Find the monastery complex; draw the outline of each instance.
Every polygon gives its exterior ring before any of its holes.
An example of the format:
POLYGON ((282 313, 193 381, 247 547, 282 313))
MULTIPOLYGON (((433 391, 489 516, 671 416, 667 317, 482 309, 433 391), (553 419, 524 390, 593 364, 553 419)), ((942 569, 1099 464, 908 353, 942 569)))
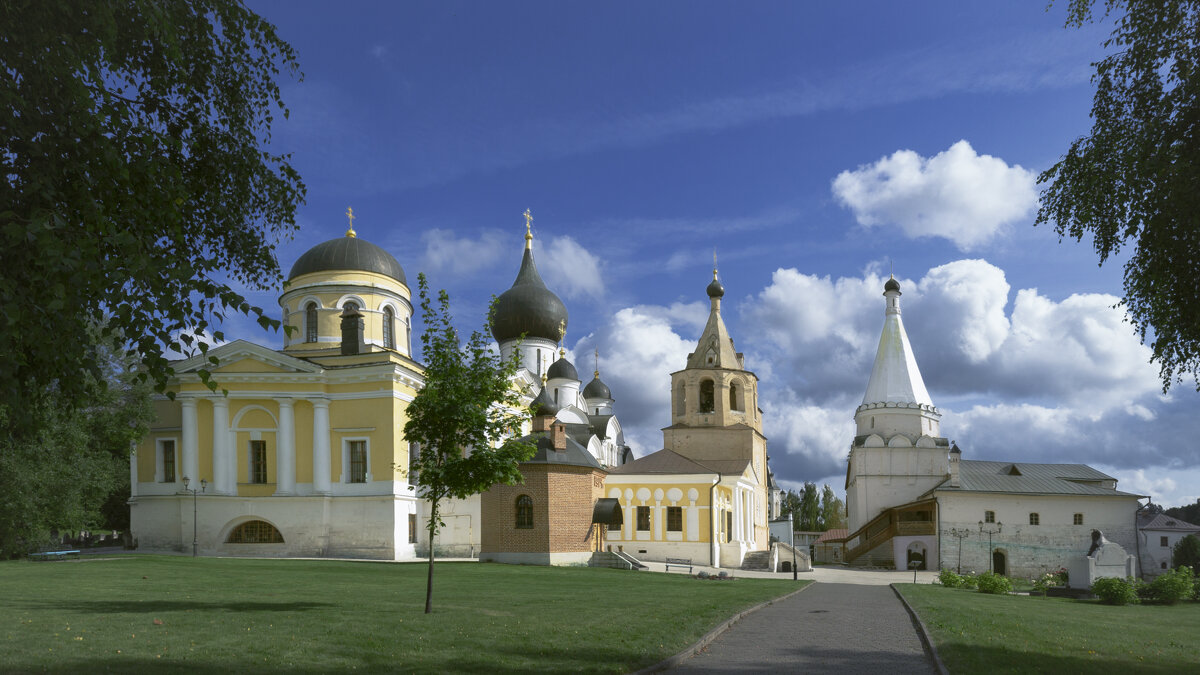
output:
MULTIPOLYGON (((392 255, 348 229, 345 236, 319 244, 296 259, 278 303, 287 330, 281 350, 238 340, 176 363, 170 398, 156 399, 156 420, 131 459, 131 530, 143 550, 189 550, 194 539, 200 554, 418 559, 430 552, 419 476, 408 468, 421 449, 403 438, 407 407, 423 386, 423 368, 412 356, 413 303, 405 271, 392 255), (209 391, 200 374, 209 367, 226 393, 209 391)), ((498 297, 492 330, 504 358, 517 354, 521 366, 513 382, 534 414, 524 433, 538 450, 521 468, 525 482, 443 505, 444 526, 434 543, 434 553, 524 564, 620 564, 680 559, 714 567, 737 568, 753 560, 779 570, 768 527, 779 515, 780 491, 771 472, 756 376, 735 347, 721 314, 725 290, 715 271, 705 290, 710 314, 691 354, 670 375, 671 409, 660 449, 630 448, 624 441, 615 397, 596 368, 586 386, 560 344, 569 321, 568 309, 537 273, 527 215, 525 244, 514 283, 498 297)), ((901 568, 951 567, 1029 575, 1056 568, 1087 550, 1093 528, 1133 552, 1139 496, 1116 490, 1116 480, 1084 465, 1016 463, 970 459, 940 432, 940 413, 927 392, 901 320, 899 282, 890 278, 883 289, 885 324, 850 446, 845 483, 849 523, 838 557, 851 564, 901 568)))

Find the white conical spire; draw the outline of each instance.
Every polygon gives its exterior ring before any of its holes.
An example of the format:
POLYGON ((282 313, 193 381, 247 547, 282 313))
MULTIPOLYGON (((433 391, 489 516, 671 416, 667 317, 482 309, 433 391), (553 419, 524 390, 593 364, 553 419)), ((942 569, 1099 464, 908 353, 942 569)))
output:
POLYGON ((902 321, 899 305, 900 285, 893 277, 886 282, 884 295, 887 299, 885 321, 871 375, 862 404, 885 403, 914 403, 932 406, 933 404, 924 384, 902 321))

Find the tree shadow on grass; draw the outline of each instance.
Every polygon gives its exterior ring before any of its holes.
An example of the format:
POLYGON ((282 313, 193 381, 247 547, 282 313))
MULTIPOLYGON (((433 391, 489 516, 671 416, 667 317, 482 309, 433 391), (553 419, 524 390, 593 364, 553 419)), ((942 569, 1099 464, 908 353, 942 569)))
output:
POLYGON ((331 603, 309 602, 253 602, 249 601, 211 602, 188 600, 147 600, 143 601, 77 600, 73 601, 41 602, 25 604, 24 609, 43 610, 53 608, 65 611, 105 614, 187 611, 269 612, 300 612, 336 606, 331 603))

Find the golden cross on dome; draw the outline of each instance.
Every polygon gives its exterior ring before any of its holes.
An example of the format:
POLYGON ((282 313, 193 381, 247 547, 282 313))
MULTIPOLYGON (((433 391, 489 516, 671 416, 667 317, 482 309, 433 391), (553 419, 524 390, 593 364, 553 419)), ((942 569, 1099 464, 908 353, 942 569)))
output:
POLYGON ((565 320, 560 320, 558 331, 559 332, 560 356, 565 358, 565 348, 564 344, 565 334, 565 320))
POLYGON ((533 219, 530 211, 528 208, 524 211, 524 215, 526 222, 526 232, 525 237, 527 249, 531 248, 532 240, 533 238, 531 232, 531 223, 533 219))
POLYGON ((353 227, 353 220, 355 219, 352 208, 348 207, 346 214, 345 214, 348 218, 349 223, 349 227, 345 234, 345 236, 353 238, 356 237, 356 233, 353 227))
POLYGON ((598 378, 599 377, 598 362, 599 355, 598 352, 598 348, 594 349, 595 361, 595 367, 594 376, 598 378))
POLYGON ((715 281, 718 276, 717 253, 716 249, 714 246, 713 255, 713 277, 715 281))

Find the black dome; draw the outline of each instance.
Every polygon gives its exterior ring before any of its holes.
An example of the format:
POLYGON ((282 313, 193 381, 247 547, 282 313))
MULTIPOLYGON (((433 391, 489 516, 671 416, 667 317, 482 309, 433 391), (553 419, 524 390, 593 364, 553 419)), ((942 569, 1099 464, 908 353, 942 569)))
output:
POLYGON ((304 274, 327 271, 365 271, 385 275, 407 285, 405 273, 398 261, 390 254, 380 247, 357 237, 346 236, 318 244, 299 257, 291 269, 288 278, 290 280, 304 274))
POLYGON ((531 250, 527 248, 524 253, 521 267, 513 286, 498 297, 493 318, 492 333, 497 342, 518 338, 523 335, 557 341, 560 337, 560 329, 565 328, 568 315, 564 305, 557 295, 547 289, 536 269, 531 250))
POLYGON ((716 278, 708 285, 706 290, 707 294, 710 298, 718 298, 723 297, 725 291, 723 286, 716 278))
POLYGON ((554 362, 547 371, 547 376, 549 379, 562 378, 578 381, 579 377, 576 369, 564 356, 554 362))
POLYGON ((888 280, 885 284, 885 292, 892 291, 900 292, 900 285, 893 277, 888 280))
POLYGON ((543 386, 542 390, 530 405, 529 409, 534 416, 555 416, 560 409, 559 406, 555 403, 550 395, 548 387, 543 386))
POLYGON ((609 387, 602 382, 597 374, 592 381, 587 384, 582 393, 586 399, 612 399, 609 387))

